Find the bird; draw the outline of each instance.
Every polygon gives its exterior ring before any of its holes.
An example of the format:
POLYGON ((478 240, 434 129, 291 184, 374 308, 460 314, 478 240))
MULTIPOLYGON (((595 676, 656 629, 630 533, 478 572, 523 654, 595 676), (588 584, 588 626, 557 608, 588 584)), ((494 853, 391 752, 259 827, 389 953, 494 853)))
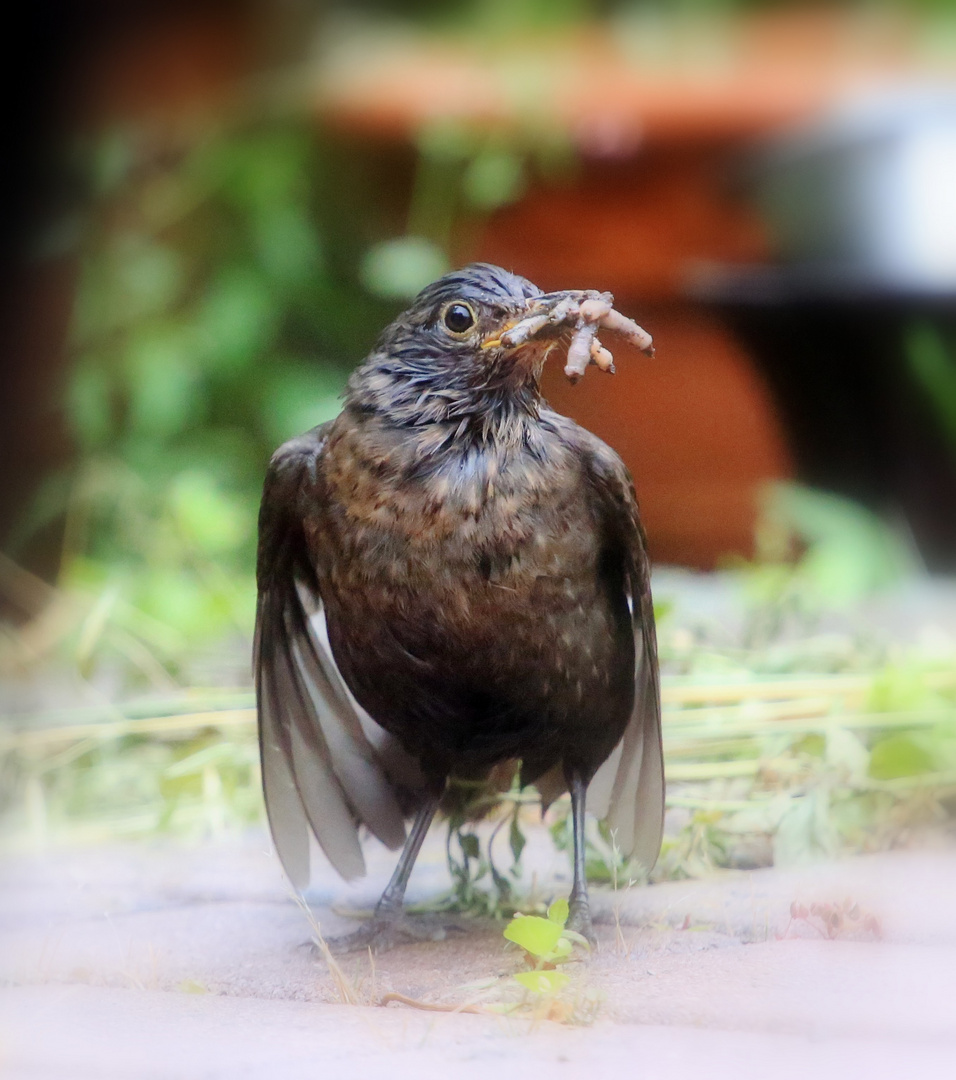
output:
POLYGON ((483 779, 507 763, 520 763, 520 784, 537 786, 544 807, 569 791, 573 824, 573 873, 567 927, 595 941, 585 871, 585 810, 607 820, 621 852, 652 868, 661 845, 664 799, 658 659, 646 540, 631 475, 614 449, 546 404, 539 385, 546 356, 568 338, 563 323, 508 337, 509 328, 554 309, 555 297, 516 274, 485 262, 452 271, 426 287, 385 331, 348 381, 340 415, 281 445, 268 466, 260 509, 254 666, 264 797, 276 854, 295 889, 305 889, 310 875, 309 833, 346 881, 364 875, 363 828, 402 855, 367 927, 353 936, 355 946, 385 948, 416 937, 403 908, 405 890, 419 850, 450 782, 483 779))

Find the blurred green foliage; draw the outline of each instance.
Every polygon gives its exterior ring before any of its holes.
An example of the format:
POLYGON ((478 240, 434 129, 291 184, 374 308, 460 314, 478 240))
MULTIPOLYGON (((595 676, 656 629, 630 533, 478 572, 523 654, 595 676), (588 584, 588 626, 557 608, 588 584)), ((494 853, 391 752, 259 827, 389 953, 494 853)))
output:
MULTIPOLYGON (((151 677, 178 669, 200 645, 232 631, 250 634, 254 602, 254 534, 260 484, 269 455, 281 441, 335 415, 347 373, 402 303, 453 263, 469 257, 484 216, 518 199, 536 179, 557 183, 574 173, 568 134, 543 123, 533 73, 509 90, 526 103, 527 130, 507 133, 441 121, 419 131, 406 197, 394 175, 322 135, 308 115, 206 131, 173 147, 144 131, 117 132, 101 139, 88 155, 91 192, 73 331, 74 367, 66 402, 78 449, 77 467, 45 487, 22 534, 65 513, 63 586, 88 600, 74 652, 83 667, 92 666, 107 641, 128 669, 151 677)), ((859 602, 912 567, 907 547, 871 514, 836 497, 786 484, 768 491, 755 562, 738 570, 752 610, 740 640, 717 647, 674 619, 667 600, 659 601, 662 653, 670 677, 750 680, 799 672, 863 672, 873 680, 862 706, 823 686, 803 713, 773 702, 709 703, 669 709, 665 730, 672 822, 655 879, 885 847, 950 811, 956 794, 956 690, 929 666, 894 664, 863 635, 841 641, 815 632, 819 613, 859 602)), ((134 734, 82 734, 45 743, 14 734, 0 747, 6 817, 37 838, 110 839, 118 835, 216 835, 263 820, 253 717, 220 728, 212 714, 223 702, 196 708, 195 726, 179 729, 162 717, 134 734)), ((512 789, 485 828, 453 817, 447 840, 452 893, 438 904, 499 916, 519 903, 527 822, 520 814, 533 795, 512 789), (512 865, 497 866, 506 844, 512 865)), ((556 27, 611 10, 668 10, 665 4, 477 0, 460 8, 491 38, 516 25, 556 27)), ((918 325, 907 338, 912 369, 956 441, 956 351, 934 326, 918 325)), ((643 873, 624 859, 605 825, 588 822, 587 869, 590 880, 622 886, 643 873)), ((564 800, 553 810, 551 834, 558 847, 570 849, 570 817, 564 800)), ((682 17, 753 5, 688 0, 672 7, 682 17)), ((529 989, 553 992, 562 973, 527 972, 529 989)), ((101 720, 123 720, 121 707, 110 704, 101 720)), ((415 7, 448 17, 424 0, 415 7)))
POLYGON ((82 263, 72 328, 73 367, 65 404, 77 447, 77 463, 68 475, 49 479, 19 533, 21 548, 37 528, 66 516, 62 586, 88 598, 91 614, 81 631, 85 663, 92 666, 118 617, 133 648, 150 653, 155 666, 174 672, 198 644, 237 631, 249 635, 253 616, 255 523, 261 483, 270 454, 282 441, 334 416, 349 371, 404 302, 449 267, 455 237, 522 193, 528 174, 527 157, 553 160, 556 138, 527 140, 445 124, 422 132, 417 157, 401 174, 322 134, 308 114, 204 131, 175 145, 146 130, 114 132, 102 138, 85 155, 91 195, 81 247, 82 263))
MULTIPOLYGON (((683 16, 753 11, 800 6, 792 0, 338 0, 336 7, 352 12, 359 11, 370 17, 386 17, 410 19, 420 23, 441 25, 458 24, 474 28, 529 27, 549 27, 580 23, 605 17, 621 11, 648 9, 683 16)), ((832 0, 831 7, 854 9, 897 9, 945 13, 953 11, 953 0, 853 0, 832 0)))
MULTIPOLYGON (((89 157, 93 192, 73 324, 75 365, 66 403, 80 458, 68 486, 64 585, 99 594, 111 588, 143 615, 173 629, 179 648, 234 628, 249 632, 253 609, 254 530, 259 486, 269 454, 281 441, 334 415, 349 364, 361 355, 381 314, 362 290, 330 274, 316 207, 322 176, 318 143, 303 121, 248 130, 207 134, 180 152, 159 151, 144 133, 116 133, 102 140, 89 157)), ((59 512, 62 480, 45 491, 37 516, 59 512)))
MULTIPOLYGON (((473 256, 485 217, 520 198, 533 182, 560 183, 574 176, 575 158, 569 134, 548 120, 548 82, 531 62, 501 76, 520 125, 504 130, 440 120, 423 125, 410 156, 370 160, 366 150, 322 132, 309 112, 294 104, 262 116, 213 121, 171 134, 145 128, 107 133, 84 154, 91 196, 82 234, 82 263, 72 336, 75 360, 65 402, 77 444, 77 468, 46 483, 19 535, 20 548, 37 528, 66 516, 62 585, 87 597, 90 614, 82 630, 85 663, 94 664, 107 637, 95 631, 121 620, 128 648, 149 651, 159 667, 174 671, 198 644, 237 630, 249 635, 253 610, 255 523, 261 479, 271 452, 283 440, 333 416, 348 372, 403 303, 452 264, 473 256)), ((680 18, 742 5, 699 1, 678 4, 472 0, 455 5, 379 3, 355 4, 369 24, 386 14, 465 29, 480 41, 496 41, 508 26, 564 26, 628 11, 659 9, 680 18)), ((875 567, 875 557, 860 561, 838 528, 830 545, 815 543, 812 559, 828 561, 832 580, 851 593, 875 567)), ((927 379, 949 379, 937 343, 920 330, 913 341, 917 365, 927 379)), ((857 553, 870 526, 860 520, 852 531, 857 553)), ((765 560, 764 579, 791 574, 765 560)), ((819 528, 829 529, 821 506, 819 528)))
MULTIPOLYGON (((793 864, 815 858, 891 847, 950 817, 956 796, 956 696, 951 643, 906 646, 868 627, 865 609, 846 608, 896 579, 906 567, 906 551, 889 530, 851 503, 789 485, 770 494, 758 560, 733 572, 741 590, 738 616, 711 624, 679 595, 657 605, 665 694, 664 744, 670 812, 667 837, 652 880, 704 875, 719 868, 793 864)), ((95 839, 116 835, 217 834, 262 820, 252 696, 194 691, 151 702, 106 705, 36 718, 30 729, 0 733, 0 771, 10 795, 5 816, 14 837, 95 839)), ((462 783, 465 804, 488 815, 451 812, 446 840, 451 890, 426 906, 501 917, 529 904, 526 846, 537 797, 513 784, 509 792, 462 783)), ((167 488, 182 533, 207 548, 236 543, 242 527, 206 533, 202 507, 210 498, 207 482, 188 469, 167 488)), ((618 887, 647 876, 622 855, 604 823, 588 821, 586 859, 588 879, 618 887)), ((110 613, 124 629, 163 645, 156 626, 107 589, 86 619, 83 640, 92 640, 110 613)), ((550 835, 557 848, 571 852, 570 803, 561 798, 550 812, 550 835)), ((151 611, 184 602, 175 595, 156 598, 151 611)))
POLYGON ((852 500, 793 482, 774 482, 766 485, 761 493, 759 517, 755 535, 756 559, 742 566, 742 583, 756 610, 764 619, 787 607, 813 616, 830 609, 846 609, 881 590, 899 583, 918 569, 919 559, 906 536, 892 529, 884 519, 852 500))
POLYGON ((952 325, 942 325, 925 320, 913 324, 905 331, 904 350, 912 377, 925 395, 932 407, 942 432, 956 454, 956 328, 952 325))

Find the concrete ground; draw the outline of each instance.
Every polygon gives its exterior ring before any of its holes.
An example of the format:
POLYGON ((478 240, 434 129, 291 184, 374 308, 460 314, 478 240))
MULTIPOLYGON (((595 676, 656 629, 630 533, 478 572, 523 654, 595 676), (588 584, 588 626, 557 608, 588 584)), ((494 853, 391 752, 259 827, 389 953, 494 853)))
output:
MULTIPOLYGON (((761 1078, 956 1077, 956 851, 949 847, 865 857, 793 871, 765 870, 595 895, 601 948, 591 960, 576 965, 556 1013, 575 1023, 542 1019, 529 1004, 510 1015, 428 1011, 380 999, 388 992, 443 1006, 518 1000, 511 973, 523 967, 517 953, 506 950, 499 925, 477 923, 464 935, 394 950, 370 963, 367 954, 344 958, 341 973, 359 1004, 343 1004, 343 988, 305 944, 312 932, 306 915, 292 900, 264 837, 195 848, 169 842, 9 857, 0 866, 0 1076, 12 1078, 121 1078, 474 1077, 582 1076, 761 1078), (805 918, 788 927, 792 902, 842 904, 849 899, 857 907, 831 939, 805 918)), ((311 900, 324 934, 335 935, 355 924, 330 909, 330 900, 365 905, 387 875, 393 856, 373 850, 370 879, 359 888, 345 888, 322 872, 311 900)), ((415 880, 420 895, 441 884, 441 841, 431 838, 415 880)))

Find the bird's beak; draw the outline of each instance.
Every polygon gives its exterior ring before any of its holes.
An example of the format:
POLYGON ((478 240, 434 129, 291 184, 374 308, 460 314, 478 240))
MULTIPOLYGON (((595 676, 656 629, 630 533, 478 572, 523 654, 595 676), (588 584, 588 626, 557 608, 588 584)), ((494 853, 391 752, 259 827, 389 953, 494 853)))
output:
POLYGON ((515 312, 514 316, 503 322, 483 340, 481 346, 483 350, 502 347, 502 337, 515 326, 532 316, 546 313, 553 304, 553 298, 535 298, 527 301, 524 307, 515 312))
POLYGON ((481 346, 483 350, 500 347, 501 345, 501 336, 520 322, 521 318, 515 317, 502 324, 483 340, 481 346))

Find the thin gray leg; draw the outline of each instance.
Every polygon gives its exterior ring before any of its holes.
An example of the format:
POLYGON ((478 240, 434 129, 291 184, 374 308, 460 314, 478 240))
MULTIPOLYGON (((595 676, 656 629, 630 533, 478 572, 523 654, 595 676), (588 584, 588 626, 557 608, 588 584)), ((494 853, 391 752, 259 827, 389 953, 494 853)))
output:
POLYGON ((423 842, 438 807, 440 799, 440 795, 429 795, 427 802, 423 803, 417 812, 396 868, 375 909, 376 918, 386 918, 398 915, 401 911, 409 878, 423 842))
POLYGON ((596 943, 590 914, 586 873, 585 824, 585 809, 587 785, 577 772, 569 772, 568 779, 572 808, 574 850, 573 855, 573 882, 569 903, 569 915, 567 927, 581 934, 589 940, 592 944, 596 943))
POLYGON ((399 945, 425 941, 440 940, 461 928, 432 914, 408 918, 403 911, 404 895, 414 864, 439 804, 441 792, 430 794, 418 810, 394 872, 375 909, 373 917, 354 933, 328 941, 329 948, 336 953, 370 949, 375 952, 381 952, 399 945))

